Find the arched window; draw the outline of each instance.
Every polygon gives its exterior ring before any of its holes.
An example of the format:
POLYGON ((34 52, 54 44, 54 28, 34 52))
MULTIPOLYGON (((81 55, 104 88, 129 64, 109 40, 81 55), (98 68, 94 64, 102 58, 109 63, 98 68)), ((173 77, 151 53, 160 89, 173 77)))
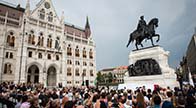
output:
POLYGON ((42 53, 38 53, 38 58, 41 59, 42 57, 42 53))
POLYGON ((50 55, 49 53, 47 58, 50 60, 51 58, 51 53, 50 55))
POLYGON ((29 34, 28 39, 28 43, 31 44, 31 34, 29 34))
POLYGON ((94 76, 93 71, 94 70, 90 70, 90 76, 94 76))
POLYGON ((92 62, 90 62, 90 66, 94 67, 92 66, 94 66, 92 62))
POLYGON ((67 54, 68 56, 72 56, 72 49, 70 43, 67 48, 67 54))
POLYGON ((45 45, 44 44, 44 37, 42 35, 41 40, 41 46, 45 45))
POLYGON ((75 56, 78 57, 80 57, 79 50, 78 46, 76 46, 75 52, 75 56))
POLYGON ((44 39, 43 34, 42 32, 41 32, 38 38, 38 42, 37 45, 39 46, 43 46, 44 39))
POLYGON ((60 38, 58 36, 55 41, 55 49, 59 49, 58 50, 60 49, 60 44, 59 46, 60 40, 60 38))
POLYGON ((90 49, 89 54, 89 58, 92 59, 93 59, 93 53, 92 49, 90 49))
POLYGON ((40 19, 44 20, 45 18, 45 10, 43 9, 40 10, 40 16, 39 14, 40 19))
POLYGON ((4 74, 12 74, 12 65, 10 63, 6 63, 4 66, 4 74))
POLYGON ((13 32, 9 32, 8 36, 7 37, 7 45, 13 47, 15 46, 15 37, 13 32))
POLYGON ((15 45, 15 37, 13 36, 11 37, 10 46, 14 47, 15 45))
POLYGON ((48 48, 52 48, 52 39, 50 34, 47 40, 47 46, 48 48))
POLYGON ((56 55, 56 60, 58 61, 60 59, 59 55, 56 55))
POLYGON ((83 66, 87 66, 87 62, 83 62, 83 66))
POLYGON ((83 58, 84 58, 88 57, 86 55, 86 49, 84 47, 83 52, 83 58))
POLYGON ((67 68, 67 76, 72 76, 71 69, 72 68, 67 68))
POLYGON ((31 30, 28 38, 28 43, 34 45, 35 45, 35 37, 34 32, 35 31, 31 30))
POLYGON ((75 76, 80 76, 78 67, 75 71, 75 76))
POLYGON ((71 65, 72 63, 72 61, 71 60, 67 60, 67 64, 71 65))
POLYGON ((84 68, 83 73, 83 74, 81 75, 86 76, 86 68, 85 70, 84 68))
POLYGON ((53 13, 51 11, 48 15, 48 21, 51 22, 53 21, 53 13))
POLYGON ((7 37, 7 42, 9 45, 10 39, 11 38, 9 34, 7 37))

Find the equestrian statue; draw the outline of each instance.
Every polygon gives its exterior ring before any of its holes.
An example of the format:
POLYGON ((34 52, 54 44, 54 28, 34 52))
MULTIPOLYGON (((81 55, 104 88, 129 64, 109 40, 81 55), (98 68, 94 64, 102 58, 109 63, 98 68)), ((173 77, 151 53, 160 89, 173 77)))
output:
POLYGON ((159 27, 158 26, 158 18, 155 18, 151 19, 149 23, 147 25, 146 22, 144 19, 144 16, 141 16, 136 30, 131 33, 130 34, 129 40, 127 46, 128 47, 131 42, 134 42, 134 39, 136 41, 135 44, 137 51, 138 49, 138 45, 142 45, 140 46, 143 47, 142 41, 145 39, 147 40, 151 40, 152 46, 154 46, 153 39, 153 37, 158 37, 156 41, 157 42, 159 41, 160 37, 160 35, 155 33, 155 28, 159 27))

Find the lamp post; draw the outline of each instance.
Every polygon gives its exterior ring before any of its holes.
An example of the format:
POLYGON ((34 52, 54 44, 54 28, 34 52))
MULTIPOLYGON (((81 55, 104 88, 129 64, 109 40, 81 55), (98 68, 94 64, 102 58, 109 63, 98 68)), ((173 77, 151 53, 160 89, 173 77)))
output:
POLYGON ((84 71, 82 74, 82 86, 84 86, 84 71))

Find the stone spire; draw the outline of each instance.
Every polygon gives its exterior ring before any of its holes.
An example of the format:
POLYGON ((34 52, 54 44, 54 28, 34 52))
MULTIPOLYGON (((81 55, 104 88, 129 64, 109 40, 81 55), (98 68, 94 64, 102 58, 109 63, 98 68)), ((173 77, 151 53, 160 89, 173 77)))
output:
POLYGON ((27 0, 25 11, 25 13, 28 17, 30 14, 30 0, 27 0))
POLYGON ((85 32, 85 34, 87 38, 90 37, 91 33, 90 25, 89 22, 88 17, 87 15, 86 19, 85 32))
POLYGON ((63 25, 64 23, 64 11, 62 11, 61 19, 60 20, 63 25))

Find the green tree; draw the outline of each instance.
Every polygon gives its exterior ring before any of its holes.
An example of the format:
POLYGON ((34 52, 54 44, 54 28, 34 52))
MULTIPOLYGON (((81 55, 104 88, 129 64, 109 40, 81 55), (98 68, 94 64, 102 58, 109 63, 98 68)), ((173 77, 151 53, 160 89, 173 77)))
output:
POLYGON ((98 71, 96 79, 98 84, 102 83, 103 81, 103 76, 100 71, 99 73, 98 71))
POLYGON ((107 76, 108 82, 111 83, 112 83, 114 77, 113 76, 111 72, 109 72, 107 76))

